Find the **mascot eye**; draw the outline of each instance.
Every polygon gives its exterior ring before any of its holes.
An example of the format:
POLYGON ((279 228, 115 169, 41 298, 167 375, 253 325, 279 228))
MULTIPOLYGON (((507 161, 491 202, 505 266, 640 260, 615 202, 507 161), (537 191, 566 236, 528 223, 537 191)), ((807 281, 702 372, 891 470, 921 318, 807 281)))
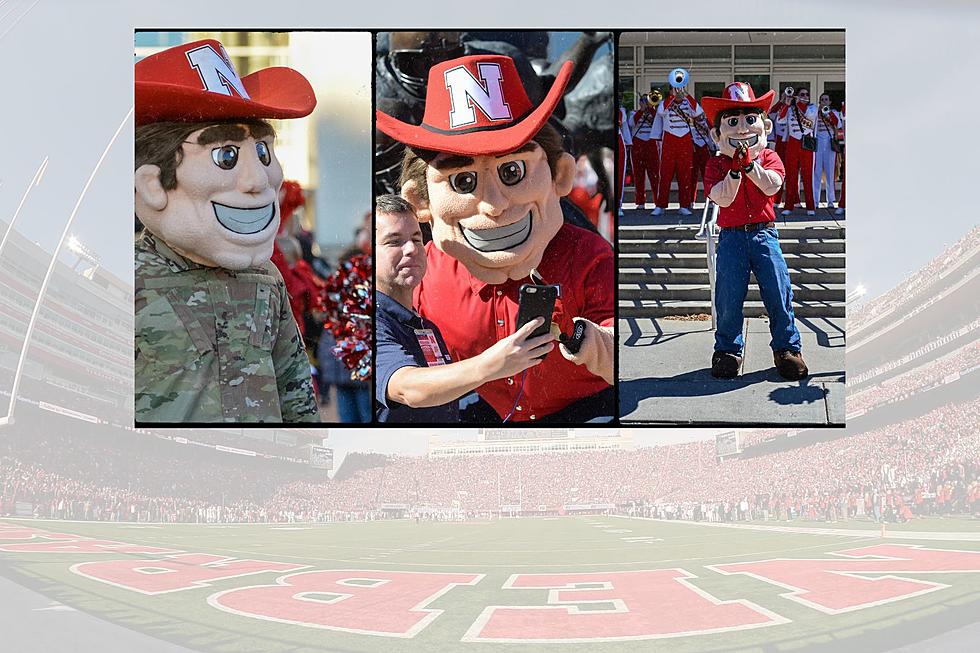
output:
POLYGON ((239 147, 234 145, 227 145, 212 149, 212 158, 215 164, 220 168, 226 170, 232 169, 237 165, 239 153, 239 147))
POLYGON ((727 122, 728 122, 729 126, 733 127, 737 126, 738 122, 738 118, 736 117, 731 117, 733 118, 729 118, 727 122))
POLYGON ((470 194, 477 188, 477 174, 474 172, 460 172, 450 175, 449 180, 450 184, 454 191, 461 194, 470 194))
POLYGON ((264 166, 269 166, 271 162, 271 153, 267 144, 263 141, 256 142, 256 151, 259 159, 264 166))
POLYGON ((750 116, 746 116, 746 122, 748 125, 752 125, 756 123, 757 117, 754 115, 748 115, 750 116))
POLYGON ((501 164, 498 168, 498 176, 505 185, 512 186, 520 182, 525 177, 525 162, 520 160, 516 160, 501 164))

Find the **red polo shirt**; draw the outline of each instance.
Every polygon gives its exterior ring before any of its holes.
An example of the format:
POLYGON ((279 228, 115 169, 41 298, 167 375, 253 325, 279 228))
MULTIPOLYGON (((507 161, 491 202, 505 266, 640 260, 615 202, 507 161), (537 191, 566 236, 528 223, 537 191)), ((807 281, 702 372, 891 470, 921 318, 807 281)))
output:
MULTIPOLYGON (((528 278, 496 285, 487 284, 473 277, 461 263, 438 249, 431 242, 426 246, 428 269, 421 285, 416 289, 414 300, 420 314, 437 324, 454 359, 459 360, 473 357, 515 332, 520 286, 532 282, 528 278)), ((571 317, 583 317, 605 327, 614 323, 614 261, 611 246, 597 234, 566 223, 548 245, 538 270, 547 283, 560 284, 563 307, 571 317)), ((590 373, 585 367, 566 360, 557 349, 557 345, 542 363, 528 370, 523 393, 511 421, 528 421, 541 418, 564 408, 579 399, 593 395, 609 387, 604 380, 590 373)), ((511 411, 520 387, 520 374, 487 383, 476 390, 503 418, 511 411)))
MULTIPOLYGON (((770 222, 775 220, 774 197, 765 195, 762 190, 743 173, 738 192, 732 204, 727 207, 720 207, 718 221, 720 227, 735 227, 757 222, 770 222)), ((710 195, 711 189, 728 174, 731 163, 731 157, 719 154, 709 159, 704 174, 704 184, 710 195)), ((785 180, 785 169, 782 161, 773 150, 763 149, 755 161, 765 169, 775 171, 785 180)))

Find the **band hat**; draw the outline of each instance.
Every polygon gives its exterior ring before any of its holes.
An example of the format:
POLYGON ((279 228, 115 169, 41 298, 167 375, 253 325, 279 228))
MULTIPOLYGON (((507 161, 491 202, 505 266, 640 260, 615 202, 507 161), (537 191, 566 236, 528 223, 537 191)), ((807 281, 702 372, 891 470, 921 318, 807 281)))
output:
POLYGON ((702 109, 710 125, 714 126, 716 117, 720 113, 728 109, 735 109, 758 108, 764 113, 768 112, 775 96, 775 91, 771 90, 760 98, 756 98, 755 94, 750 84, 743 82, 733 82, 726 87, 723 93, 724 97, 719 98, 704 96, 701 100, 702 109))
POLYGON ((166 121, 183 122, 254 118, 265 119, 300 118, 309 115, 316 106, 316 97, 308 80, 296 70, 286 67, 269 67, 240 78, 221 43, 217 40, 207 39, 177 46, 144 58, 135 64, 135 113, 137 125, 166 121))
POLYGON ((503 154, 514 150, 529 142, 548 120, 561 98, 572 72, 573 62, 564 63, 542 103, 536 107, 531 104, 512 58, 500 55, 473 55, 438 63, 429 69, 425 109, 421 126, 406 123, 380 111, 376 113, 377 128, 394 139, 411 147, 470 156, 503 154))

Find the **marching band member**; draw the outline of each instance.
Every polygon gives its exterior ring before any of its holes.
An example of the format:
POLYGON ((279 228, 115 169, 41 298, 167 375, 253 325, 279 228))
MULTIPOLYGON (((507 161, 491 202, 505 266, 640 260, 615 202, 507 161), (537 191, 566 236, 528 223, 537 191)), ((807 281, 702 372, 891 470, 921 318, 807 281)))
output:
MULTIPOLYGON (((785 123, 779 121, 779 113, 782 106, 789 103, 787 98, 791 98, 796 92, 790 87, 787 87, 788 96, 784 95, 784 101, 773 105, 772 109, 768 113, 768 117, 772 121, 774 128, 769 143, 769 147, 777 153, 782 161, 786 160, 787 135, 788 131, 785 123)), ((785 191, 785 183, 774 197, 775 204, 781 204, 785 191)))
POLYGON ((670 96, 660 103, 657 110, 655 130, 662 129, 663 133, 659 187, 656 200, 656 206, 651 215, 660 216, 668 206, 670 185, 676 175, 678 183, 680 215, 692 215, 690 208, 693 201, 693 141, 691 136, 695 117, 703 112, 701 106, 687 92, 689 77, 688 71, 677 67, 668 76, 668 81, 671 86, 670 96))
POLYGON ((694 147, 693 156, 692 181, 691 190, 692 200, 696 197, 698 180, 701 180, 703 193, 706 201, 709 189, 704 186, 704 174, 707 162, 717 148, 710 136, 710 127, 704 114, 702 113, 696 116, 693 123, 692 138, 694 147))
MULTIPOLYGON (((655 202, 658 185, 660 161, 657 142, 658 138, 654 131, 653 126, 656 116, 656 105, 652 103, 650 95, 644 94, 639 98, 639 108, 632 114, 630 122, 632 137, 632 161, 636 203, 638 209, 645 209, 646 199, 646 179, 650 179, 650 192, 655 202)), ((659 102, 659 91, 654 102, 659 102)))
POLYGON ((840 126, 838 130, 838 138, 842 148, 840 160, 841 170, 841 183, 842 185, 840 199, 834 215, 843 215, 845 211, 845 193, 846 177, 845 154, 843 146, 845 142, 845 128, 846 120, 845 105, 842 101, 840 113, 840 126))
POLYGON ((819 99, 820 108, 817 114, 815 133, 817 141, 817 149, 814 155, 813 178, 813 192, 815 204, 819 205, 822 181, 826 176, 827 184, 826 196, 828 209, 833 208, 836 201, 835 190, 836 155, 839 148, 839 142, 837 138, 837 131, 841 124, 839 116, 830 106, 830 96, 826 93, 822 93, 819 99))
POLYGON ((807 215, 815 215, 815 207, 813 188, 813 154, 816 143, 812 143, 814 126, 816 121, 816 108, 809 103, 809 91, 805 88, 797 89, 795 97, 785 98, 779 112, 779 121, 785 124, 787 131, 787 139, 785 163, 786 172, 785 187, 785 201, 782 215, 789 215, 795 206, 800 201, 799 182, 802 174, 807 215), (812 150, 805 147, 810 143, 812 150))
POLYGON ((616 182, 618 209, 618 216, 623 217, 622 207, 624 191, 625 171, 627 158, 630 154, 632 143, 632 138, 626 108, 620 105, 617 116, 618 132, 618 155, 616 171, 616 182))

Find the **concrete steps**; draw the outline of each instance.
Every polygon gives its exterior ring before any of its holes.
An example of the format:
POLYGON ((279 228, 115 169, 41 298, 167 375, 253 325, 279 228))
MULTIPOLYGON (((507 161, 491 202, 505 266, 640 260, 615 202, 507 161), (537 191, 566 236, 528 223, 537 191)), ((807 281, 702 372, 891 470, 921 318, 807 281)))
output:
MULTIPOLYGON (((619 300, 643 300, 652 299, 657 300, 710 301, 710 286, 705 284, 619 284, 619 300)), ((833 302, 844 294, 843 284, 800 284, 792 283, 794 301, 807 301, 811 300, 833 302)), ((748 301, 762 301, 757 283, 750 282, 747 298, 748 301)))
MULTIPOLYGON (((621 236, 619 242, 619 250, 621 254, 638 253, 666 253, 687 254, 704 253, 705 245, 703 241, 692 239, 661 239, 625 240, 621 236)), ((780 237, 779 242, 784 255, 791 254, 843 254, 845 250, 845 241, 840 239, 797 239, 780 237)))
MULTIPOLYGON (((656 300, 626 300, 620 299, 618 307, 619 318, 643 318, 677 316, 685 316, 711 313, 710 302, 704 301, 656 300)), ((796 317, 827 318, 845 318, 844 302, 805 301, 794 300, 794 313, 796 317)), ((745 301, 744 312, 745 317, 765 317, 766 313, 761 301, 745 301)))
MULTIPOLYGON (((623 317, 648 318, 711 314, 710 294, 705 240, 696 240, 697 224, 646 224, 643 216, 634 214, 629 221, 618 228, 618 248, 619 315, 623 317)), ((777 222, 780 244, 789 269, 794 293, 794 312, 799 317, 844 317, 846 228, 834 220, 814 220, 805 222, 777 222)), ((766 316, 756 281, 752 277, 745 305, 746 318, 766 316)))
MULTIPOLYGON (((652 266, 637 266, 635 267, 620 267, 618 277, 621 289, 626 284, 709 284, 709 277, 706 269, 688 268, 671 268, 652 266)), ((795 284, 845 284, 845 273, 843 268, 800 268, 794 269, 790 268, 790 280, 795 284)), ((755 284, 754 278, 750 283, 755 284)))

